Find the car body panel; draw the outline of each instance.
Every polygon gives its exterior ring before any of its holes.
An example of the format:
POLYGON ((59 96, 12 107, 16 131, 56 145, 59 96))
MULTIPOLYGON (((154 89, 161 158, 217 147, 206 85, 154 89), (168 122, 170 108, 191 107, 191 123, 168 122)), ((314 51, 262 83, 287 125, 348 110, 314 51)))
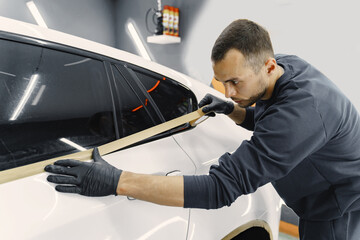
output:
POLYGON ((255 193, 247 195, 241 196, 229 207, 225 207, 213 210, 191 209, 189 228, 189 239, 221 239, 225 237, 224 233, 229 233, 241 226, 255 219, 260 219, 268 224, 272 230, 273 239, 278 239, 278 232, 275 226, 277 226, 280 219, 276 217, 281 209, 281 207, 277 199, 269 197, 276 193, 271 184, 268 184, 258 189, 255 193))
MULTIPOLYGON (((71 194, 60 193, 54 190, 55 185, 46 181, 47 173, 36 175, 0 185, 0 239, 72 239, 76 238, 97 239, 165 239, 171 228, 175 235, 173 239, 185 239, 187 231, 189 210, 181 208, 165 207, 137 200, 131 200, 123 196, 111 196, 94 198, 71 194)), ((140 173, 163 175, 177 170, 184 174, 194 174, 195 170, 194 165, 187 156, 178 146, 172 137, 168 137, 104 156, 105 160, 116 167, 140 173)))

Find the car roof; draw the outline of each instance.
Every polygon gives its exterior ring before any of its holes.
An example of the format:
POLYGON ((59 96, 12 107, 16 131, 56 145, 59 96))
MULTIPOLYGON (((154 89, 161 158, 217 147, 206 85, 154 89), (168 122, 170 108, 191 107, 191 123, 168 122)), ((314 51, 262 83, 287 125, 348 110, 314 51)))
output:
POLYGON ((72 47, 91 52, 126 62, 158 72, 166 75, 178 81, 187 86, 191 85, 190 78, 172 69, 148 60, 134 54, 99 43, 79 37, 68 34, 36 25, 16 20, 3 17, 0 16, 0 31, 7 32, 34 38, 40 41, 43 40, 72 47))

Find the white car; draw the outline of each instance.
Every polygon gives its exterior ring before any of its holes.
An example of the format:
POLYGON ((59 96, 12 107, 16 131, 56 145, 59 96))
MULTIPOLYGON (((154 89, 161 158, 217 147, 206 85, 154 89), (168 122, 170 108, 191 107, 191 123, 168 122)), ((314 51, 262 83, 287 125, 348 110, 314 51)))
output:
MULTIPOLYGON (((20 171, 22 166, 95 147, 132 134, 199 109, 196 102, 208 92, 223 98, 222 94, 196 80, 168 68, 129 53, 80 38, 30 24, 0 17, 0 175, 8 174, 8 170, 20 171)), ((239 197, 231 206, 215 210, 189 209, 162 206, 122 196, 92 197, 56 192, 53 184, 46 181, 47 172, 37 174, 0 184, 0 240, 45 239, 157 239, 240 239, 240 234, 250 234, 251 239, 278 239, 281 200, 270 183, 251 194, 239 197)), ((182 175, 207 174, 211 165, 216 164, 222 153, 234 151, 242 141, 251 137, 252 133, 237 126, 225 116, 220 114, 194 127, 188 123, 104 156, 105 160, 118 168, 139 173, 166 175, 182 175)))

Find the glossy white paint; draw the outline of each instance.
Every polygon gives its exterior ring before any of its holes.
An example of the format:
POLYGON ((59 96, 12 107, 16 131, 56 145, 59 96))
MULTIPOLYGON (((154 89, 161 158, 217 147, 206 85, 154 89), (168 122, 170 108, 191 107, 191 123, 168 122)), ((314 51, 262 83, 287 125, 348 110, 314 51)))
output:
MULTIPOLYGON (((169 232, 174 232, 174 239, 185 239, 186 237, 189 213, 188 209, 165 207, 137 200, 130 200, 122 196, 114 196, 95 198, 90 198, 72 194, 64 194, 54 191, 54 185, 45 181, 48 174, 44 173, 38 175, 0 185, 0 239, 104 239, 167 239, 169 232)), ((164 175, 175 170, 179 170, 184 174, 194 174, 195 170, 194 165, 173 139, 170 137, 118 152, 104 157, 109 163, 119 168, 142 173, 164 175)))
POLYGON ((275 216, 279 215, 278 200, 272 197, 276 193, 272 186, 269 184, 258 189, 255 193, 248 195, 239 197, 230 207, 224 207, 220 209, 213 210, 191 209, 190 228, 191 235, 193 237, 188 239, 220 239, 240 226, 255 219, 261 219, 267 222, 271 226, 273 237, 273 239, 278 239, 278 225, 280 219, 275 216))
MULTIPOLYGON (((71 194, 64 194, 55 192, 53 184, 46 182, 46 172, 38 175, 0 185, 0 239, 14 240, 26 239, 152 239, 219 239, 243 224, 255 219, 261 219, 269 223, 276 240, 280 213, 279 205, 280 199, 270 184, 263 186, 253 194, 239 197, 237 201, 230 207, 226 207, 216 210, 187 209, 161 206, 137 200, 130 200, 126 197, 120 196, 113 196, 92 198, 71 194)), ((226 152, 232 152, 240 145, 242 141, 251 137, 251 133, 237 126, 224 115, 209 119, 191 130, 169 137, 107 155, 103 158, 116 167, 140 173, 156 174, 165 175, 171 172, 182 175, 201 174, 207 174, 211 164, 216 164, 219 156, 226 152)), ((161 73, 176 80, 189 87, 196 95, 199 101, 208 91, 222 97, 221 94, 199 82, 173 70, 125 52, 83 39, 25 23, 0 17, 0 30, 37 38, 41 41, 51 41, 79 48, 129 62, 161 73)))

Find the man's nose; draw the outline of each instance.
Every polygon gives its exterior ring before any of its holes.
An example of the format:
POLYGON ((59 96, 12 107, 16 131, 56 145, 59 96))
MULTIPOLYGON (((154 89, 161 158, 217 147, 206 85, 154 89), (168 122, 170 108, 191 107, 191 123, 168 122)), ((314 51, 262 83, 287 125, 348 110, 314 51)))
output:
POLYGON ((228 84, 226 84, 225 87, 225 96, 226 98, 230 98, 234 96, 235 96, 236 92, 235 88, 232 86, 228 84))

